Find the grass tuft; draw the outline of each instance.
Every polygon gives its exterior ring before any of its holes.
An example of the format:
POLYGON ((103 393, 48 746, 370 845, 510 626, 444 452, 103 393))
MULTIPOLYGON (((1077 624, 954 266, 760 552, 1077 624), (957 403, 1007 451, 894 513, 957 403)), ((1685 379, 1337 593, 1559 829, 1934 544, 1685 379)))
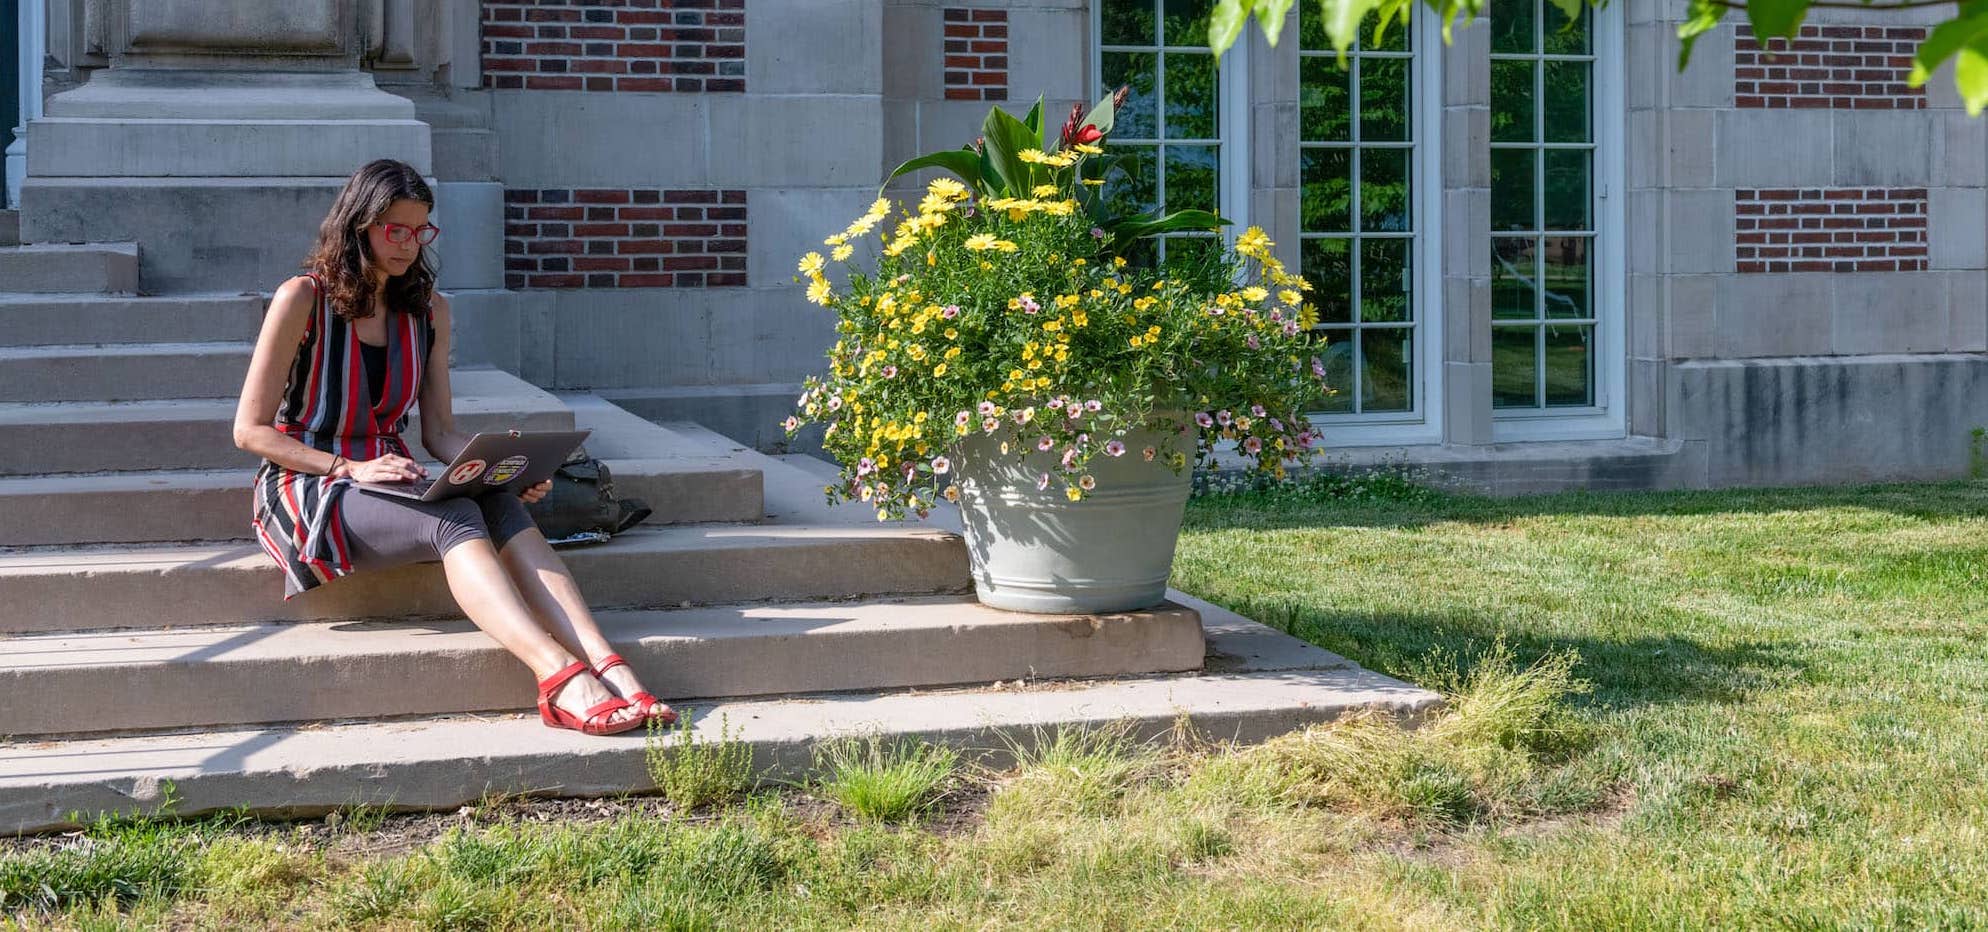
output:
POLYGON ((752 766, 752 747, 731 735, 728 719, 721 719, 717 741, 700 740, 691 725, 693 710, 683 709, 675 725, 651 724, 645 747, 645 756, 650 776, 672 805, 687 809, 737 800, 750 791, 758 782, 752 766))
POLYGON ((816 768, 827 771, 817 789, 859 820, 880 823, 915 822, 943 797, 957 767, 960 755, 952 748, 911 740, 894 742, 874 737, 848 738, 824 743, 816 749, 816 768))

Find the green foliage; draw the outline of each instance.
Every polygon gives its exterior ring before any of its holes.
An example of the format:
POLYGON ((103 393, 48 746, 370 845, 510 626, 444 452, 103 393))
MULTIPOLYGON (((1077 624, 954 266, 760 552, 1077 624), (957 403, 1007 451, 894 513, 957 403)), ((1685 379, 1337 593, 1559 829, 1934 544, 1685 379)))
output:
POLYGON ((0 855, 0 916, 18 909, 50 910, 91 903, 123 904, 143 898, 171 899, 188 891, 199 880, 198 863, 202 839, 225 826, 218 822, 185 825, 149 817, 112 817, 98 820, 74 840, 57 846, 35 847, 0 855))
MULTIPOLYGON (((850 263, 859 240, 889 218, 894 204, 883 197, 849 227, 823 241, 831 255, 810 252, 800 261, 810 300, 832 309, 839 319, 827 377, 811 377, 786 428, 792 434, 808 423, 824 423, 823 446, 844 467, 840 483, 827 488, 831 501, 858 499, 875 505, 880 521, 928 511, 941 496, 956 498, 950 472, 967 437, 983 437, 1035 473, 1039 490, 1056 483, 1075 502, 1098 481, 1085 468, 1098 456, 1139 456, 1177 470, 1226 443, 1274 477, 1312 454, 1315 434, 1302 414, 1323 394, 1323 366, 1308 335, 1318 313, 1304 298, 1311 284, 1285 271, 1261 229, 1244 231, 1230 254, 1214 238, 1186 239, 1212 248, 1171 251, 1165 268, 1143 267, 1118 253, 1117 240, 1092 218, 1102 180, 1089 166, 1107 155, 1094 131, 1050 152, 1029 148, 985 160, 979 190, 949 178, 933 179, 915 212, 907 209, 870 269, 851 267, 841 292, 828 280, 827 262, 850 263), (1151 443, 1129 436, 1151 428, 1164 435, 1151 443), (1013 197, 1015 179, 1029 186, 1013 197)), ((1019 121, 995 109, 988 119, 988 154, 1033 140, 1039 107, 1019 121)), ((1171 230, 1183 214, 1170 218, 1127 218, 1118 232, 1129 239, 1171 230)))
POLYGON ((688 809, 738 799, 758 782, 752 766, 752 747, 732 737, 728 719, 722 719, 717 740, 700 739, 691 726, 691 710, 683 710, 674 726, 651 724, 645 747, 645 758, 652 779, 672 804, 688 809))
MULTIPOLYGON (((1953 61, 1955 85, 1970 115, 1978 115, 1988 103, 1988 0, 1958 0, 1951 18, 1936 25, 1916 52, 1908 83, 1918 88, 1943 64, 1953 61)), ((1682 41, 1678 68, 1686 67, 1696 38, 1714 29, 1732 9, 1744 10, 1755 36, 1794 38, 1817 0, 1664 0, 1685 3, 1686 13, 1676 32, 1682 41)), ((1317 0, 1317 12, 1333 45, 1343 55, 1351 47, 1363 22, 1373 22, 1376 40, 1387 28, 1405 27, 1418 0, 1317 0)), ((1208 31, 1208 43, 1218 56, 1232 46, 1253 16, 1273 46, 1278 40, 1285 18, 1297 0, 1218 0, 1208 31)), ((1440 16, 1446 41, 1455 24, 1472 20, 1485 9, 1485 0, 1421 0, 1428 14, 1440 16)), ((1861 9, 1878 13, 1915 9, 1926 5, 1912 0, 1864 1, 1861 9)), ((1583 4, 1600 7, 1608 0, 1550 0, 1572 20, 1583 4)))
POLYGON ((860 820, 881 823, 909 822, 919 818, 941 798, 958 764, 958 752, 948 747, 913 741, 895 742, 873 737, 844 739, 827 742, 817 748, 817 768, 826 772, 817 789, 860 820))

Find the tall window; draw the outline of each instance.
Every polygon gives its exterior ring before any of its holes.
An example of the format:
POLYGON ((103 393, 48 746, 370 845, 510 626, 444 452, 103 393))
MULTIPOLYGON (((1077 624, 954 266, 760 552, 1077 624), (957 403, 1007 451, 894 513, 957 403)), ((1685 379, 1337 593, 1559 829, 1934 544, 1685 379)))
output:
MULTIPOLYGON (((1223 120, 1217 62, 1207 46, 1207 31, 1214 0, 1101 0, 1096 4, 1100 40, 1098 70, 1102 85, 1099 97, 1129 85, 1128 99, 1116 117, 1111 143, 1114 152, 1132 157, 1104 189, 1108 202, 1120 213, 1141 213, 1163 204, 1168 210, 1199 209, 1220 213, 1224 163, 1223 120)), ((1141 241, 1140 250, 1153 250, 1147 257, 1159 261, 1208 253, 1219 245, 1218 234, 1200 231, 1171 234, 1157 242, 1141 241)))
POLYGON ((1418 303, 1415 286, 1416 226, 1418 143, 1412 102, 1416 99, 1415 30, 1394 25, 1378 45, 1372 45, 1372 22, 1361 28, 1359 42, 1342 68, 1318 17, 1300 13, 1300 255, 1302 272, 1314 283, 1328 370, 1327 382, 1339 391, 1326 402, 1326 412, 1400 417, 1414 412, 1418 404, 1418 303))
POLYGON ((1503 413, 1588 408, 1598 405, 1596 258, 1594 62, 1590 11, 1583 5, 1580 20, 1569 23, 1557 6, 1544 0, 1493 0, 1491 7, 1491 248, 1493 271, 1493 405, 1503 413))

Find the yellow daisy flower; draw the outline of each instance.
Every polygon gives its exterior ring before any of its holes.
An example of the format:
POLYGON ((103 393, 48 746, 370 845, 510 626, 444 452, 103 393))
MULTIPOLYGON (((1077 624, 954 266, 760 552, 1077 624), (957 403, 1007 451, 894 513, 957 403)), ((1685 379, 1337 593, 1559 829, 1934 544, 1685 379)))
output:
POLYGON ((798 268, 802 274, 812 277, 818 275, 824 267, 824 259, 818 252, 810 251, 801 258, 798 268))
POLYGON ((983 233, 970 236, 964 244, 967 249, 977 251, 982 251, 994 248, 999 239, 993 234, 983 233))

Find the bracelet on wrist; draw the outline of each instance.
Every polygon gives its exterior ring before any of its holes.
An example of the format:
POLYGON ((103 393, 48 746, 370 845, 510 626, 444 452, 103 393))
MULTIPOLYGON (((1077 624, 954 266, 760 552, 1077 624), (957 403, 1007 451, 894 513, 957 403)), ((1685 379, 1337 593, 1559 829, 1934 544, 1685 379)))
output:
POLYGON ((334 459, 326 474, 328 476, 335 477, 339 464, 345 462, 345 458, 340 455, 334 454, 334 459))

